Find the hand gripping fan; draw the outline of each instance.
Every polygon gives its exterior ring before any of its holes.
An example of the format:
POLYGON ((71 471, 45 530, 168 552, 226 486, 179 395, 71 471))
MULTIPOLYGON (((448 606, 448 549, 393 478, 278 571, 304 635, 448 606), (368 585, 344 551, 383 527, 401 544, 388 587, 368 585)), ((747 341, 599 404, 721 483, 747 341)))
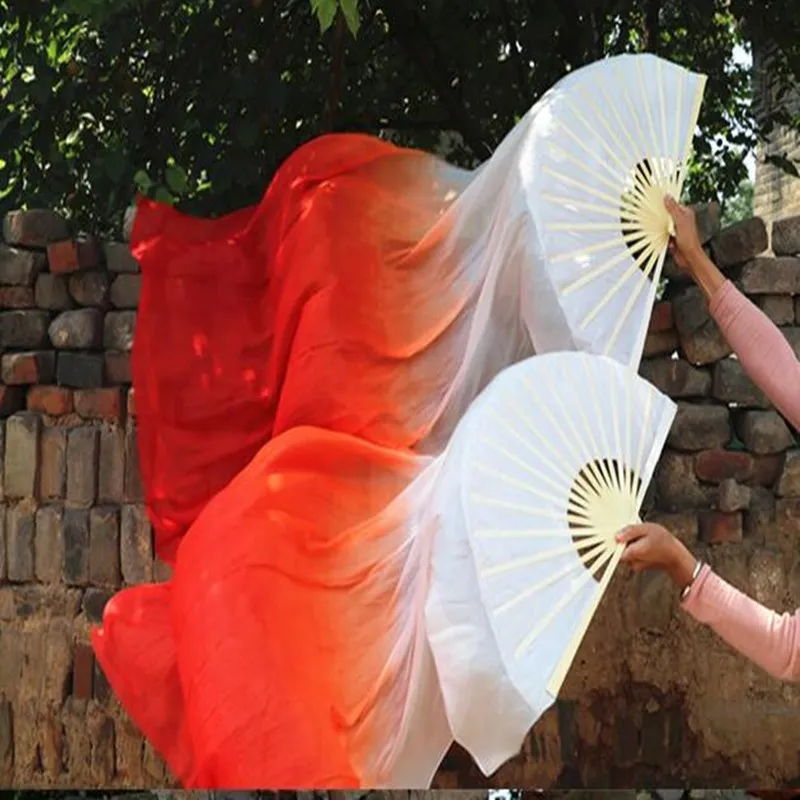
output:
POLYGON ((662 203, 666 193, 680 199, 706 78, 649 54, 616 56, 573 72, 553 87, 532 110, 531 130, 519 165, 527 202, 537 232, 540 257, 532 267, 530 323, 537 352, 574 349, 606 355, 634 367, 638 365, 673 223, 662 203))
POLYGON ((504 371, 487 388, 467 416, 461 470, 462 499, 469 543, 482 600, 507 676, 531 708, 545 708, 553 702, 624 550, 614 539, 623 527, 638 521, 640 508, 675 414, 675 403, 633 372, 611 358, 584 353, 566 352, 534 357, 504 371))

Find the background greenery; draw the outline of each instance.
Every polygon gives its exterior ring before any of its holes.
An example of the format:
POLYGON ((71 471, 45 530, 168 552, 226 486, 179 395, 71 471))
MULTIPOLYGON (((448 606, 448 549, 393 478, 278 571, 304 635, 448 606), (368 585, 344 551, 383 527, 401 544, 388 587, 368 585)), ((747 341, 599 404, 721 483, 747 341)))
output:
POLYGON ((694 199, 742 197, 737 191, 746 177, 745 157, 776 122, 793 122, 785 115, 756 120, 751 108, 750 72, 734 59, 735 48, 771 41, 781 71, 800 74, 800 17, 793 0, 365 0, 0 0, 0 213, 13 207, 43 205, 64 209, 81 224, 99 231, 117 226, 136 189, 196 213, 218 214, 258 200, 277 165, 302 142, 328 130, 389 131, 402 143, 433 149, 447 130, 459 134, 448 158, 468 166, 484 159, 532 103, 567 71, 608 54, 649 50, 710 75, 688 193, 694 199))

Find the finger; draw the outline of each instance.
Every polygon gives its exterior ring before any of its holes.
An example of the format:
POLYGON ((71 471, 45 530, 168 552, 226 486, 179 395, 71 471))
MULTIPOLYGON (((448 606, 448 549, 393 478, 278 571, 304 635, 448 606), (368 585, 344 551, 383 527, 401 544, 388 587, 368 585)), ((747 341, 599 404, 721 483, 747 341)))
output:
POLYGON ((616 537, 616 542, 626 544, 635 541, 645 535, 646 531, 642 529, 642 526, 638 525, 632 525, 625 528, 618 533, 616 537))

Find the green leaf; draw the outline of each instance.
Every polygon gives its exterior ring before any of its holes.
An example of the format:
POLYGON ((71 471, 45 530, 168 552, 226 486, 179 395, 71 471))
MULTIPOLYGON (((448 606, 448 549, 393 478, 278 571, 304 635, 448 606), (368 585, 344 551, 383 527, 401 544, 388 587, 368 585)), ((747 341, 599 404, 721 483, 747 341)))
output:
POLYGON ((360 17, 358 5, 359 0, 339 0, 339 5, 342 11, 349 30, 354 37, 357 36, 360 25, 360 17))
POLYGON ((156 201, 165 204, 174 205, 175 199, 168 189, 165 187, 159 187, 156 191, 154 197, 156 201))
POLYGON ((312 10, 316 15, 319 21, 322 34, 330 28, 335 18, 338 7, 337 0, 311 0, 311 4, 312 10))
POLYGON ((177 165, 169 165, 165 172, 165 179, 170 191, 175 195, 180 195, 185 192, 188 184, 188 175, 184 169, 177 165))
POLYGON ((145 194, 151 190, 153 186, 153 182, 145 170, 140 170, 135 173, 133 181, 139 191, 145 194))

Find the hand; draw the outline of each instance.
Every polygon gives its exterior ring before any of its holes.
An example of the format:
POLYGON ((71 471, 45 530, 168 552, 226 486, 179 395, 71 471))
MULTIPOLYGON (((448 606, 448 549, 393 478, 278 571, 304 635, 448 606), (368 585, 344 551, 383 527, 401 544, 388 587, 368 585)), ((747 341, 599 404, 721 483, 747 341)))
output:
POLYGON ((635 572, 639 572, 652 569, 660 569, 666 571, 677 586, 682 589, 690 583, 697 562, 687 548, 664 527, 653 523, 642 523, 625 529, 617 535, 617 541, 627 545, 621 559, 625 563, 635 572))
POLYGON ((697 266, 699 261, 704 255, 697 228, 695 211, 690 207, 678 203, 671 196, 667 195, 664 200, 665 206, 673 221, 675 232, 669 243, 669 251, 678 267, 682 270, 692 274, 697 266))

